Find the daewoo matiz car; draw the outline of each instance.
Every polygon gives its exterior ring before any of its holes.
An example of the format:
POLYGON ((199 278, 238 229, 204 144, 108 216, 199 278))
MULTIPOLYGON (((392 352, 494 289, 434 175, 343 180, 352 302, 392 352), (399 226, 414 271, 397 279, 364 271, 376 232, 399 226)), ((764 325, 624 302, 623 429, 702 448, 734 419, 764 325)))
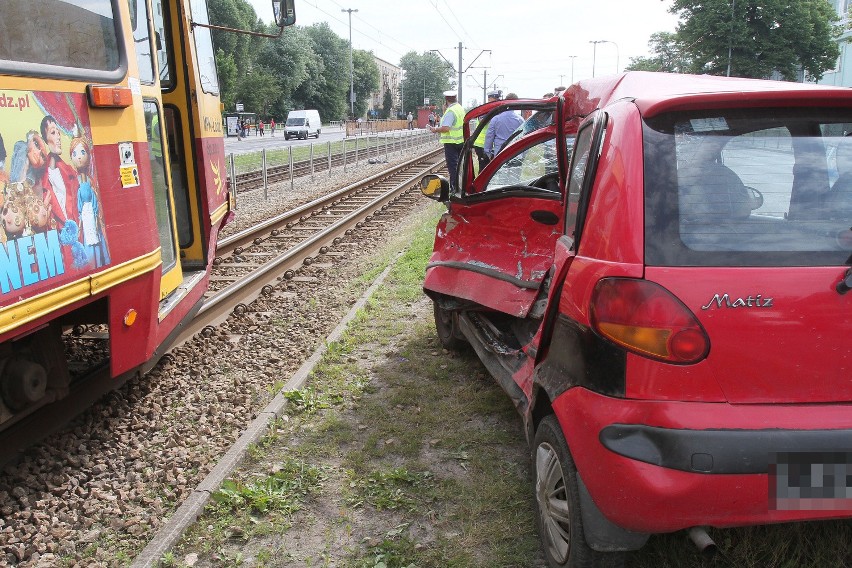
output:
POLYGON ((467 113, 479 126, 466 134, 456 194, 439 176, 423 178, 423 193, 445 202, 423 288, 433 300, 437 333, 447 349, 469 343, 521 412, 532 448, 535 488, 544 550, 551 567, 617 565, 653 533, 851 516, 852 380, 852 91, 799 84, 701 76, 632 73, 579 82, 554 100, 493 102, 467 113), (489 164, 477 164, 471 143, 497 114, 525 109, 536 112, 489 164))

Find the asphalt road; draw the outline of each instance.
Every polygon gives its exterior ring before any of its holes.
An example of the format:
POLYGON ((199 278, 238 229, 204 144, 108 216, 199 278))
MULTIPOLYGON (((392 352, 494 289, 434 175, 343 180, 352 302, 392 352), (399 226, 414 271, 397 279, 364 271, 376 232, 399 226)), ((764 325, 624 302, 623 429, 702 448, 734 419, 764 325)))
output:
POLYGON ((285 141, 283 130, 283 125, 276 128, 275 137, 268 130, 264 136, 251 135, 240 140, 235 136, 225 136, 225 154, 238 154, 259 151, 263 149, 281 148, 289 146, 298 146, 312 144, 323 144, 343 140, 346 130, 339 126, 331 127, 323 125, 319 138, 309 138, 305 140, 298 140, 294 138, 285 141))

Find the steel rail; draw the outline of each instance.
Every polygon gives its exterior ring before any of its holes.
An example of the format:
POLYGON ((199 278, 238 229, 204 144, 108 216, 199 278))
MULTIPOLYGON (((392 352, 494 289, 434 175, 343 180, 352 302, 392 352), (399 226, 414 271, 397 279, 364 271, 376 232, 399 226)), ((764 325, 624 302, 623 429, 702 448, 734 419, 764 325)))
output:
POLYGON ((258 244, 258 239, 302 217, 323 209, 331 203, 364 190, 365 186, 380 183, 387 177, 416 166, 426 160, 434 159, 441 151, 436 150, 403 163, 383 172, 378 173, 363 180, 337 190, 263 222, 227 237, 220 239, 217 245, 217 258, 226 255, 252 243, 258 244))
POLYGON ((443 167, 443 160, 429 165, 352 212, 323 229, 317 229, 316 233, 276 256, 259 268, 242 277, 234 277, 234 282, 205 299, 194 319, 181 330, 172 347, 180 345, 204 330, 208 330, 225 321, 235 310, 252 302, 263 293, 272 293, 272 287, 289 271, 295 271, 311 262, 306 260, 316 255, 326 253, 325 249, 333 244, 335 240, 355 228, 360 228, 363 222, 371 220, 374 214, 400 195, 414 188, 422 176, 443 167))

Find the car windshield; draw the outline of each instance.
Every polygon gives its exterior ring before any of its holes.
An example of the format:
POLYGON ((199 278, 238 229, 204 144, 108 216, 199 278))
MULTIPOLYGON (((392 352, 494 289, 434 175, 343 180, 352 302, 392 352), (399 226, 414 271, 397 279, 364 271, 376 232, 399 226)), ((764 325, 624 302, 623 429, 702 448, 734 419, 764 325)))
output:
POLYGON ((286 126, 303 126, 305 123, 305 118, 288 118, 286 122, 286 126))
POLYGON ((653 265, 807 266, 847 264, 852 248, 852 111, 823 109, 772 109, 671 113, 647 121, 644 128, 646 239, 646 262, 653 265))

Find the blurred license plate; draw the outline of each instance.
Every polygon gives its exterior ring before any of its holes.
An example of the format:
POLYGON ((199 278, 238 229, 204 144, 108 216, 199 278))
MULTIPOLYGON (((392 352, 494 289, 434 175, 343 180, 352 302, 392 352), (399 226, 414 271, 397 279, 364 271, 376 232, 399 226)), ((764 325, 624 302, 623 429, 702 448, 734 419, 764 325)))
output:
POLYGON ((783 453, 779 452, 770 457, 769 476, 769 492, 770 508, 777 510, 852 510, 852 452, 795 452, 783 453))

